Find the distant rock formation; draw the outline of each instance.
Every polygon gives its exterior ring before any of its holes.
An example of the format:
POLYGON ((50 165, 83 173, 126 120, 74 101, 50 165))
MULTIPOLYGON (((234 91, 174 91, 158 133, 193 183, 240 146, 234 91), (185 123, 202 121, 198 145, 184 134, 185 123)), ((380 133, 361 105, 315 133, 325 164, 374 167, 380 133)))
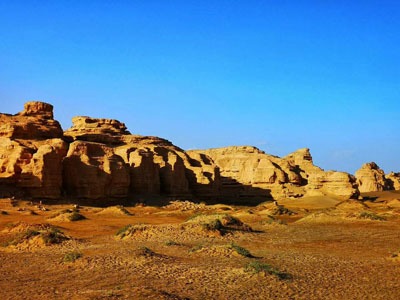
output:
POLYGON ((388 173, 390 174, 385 175, 388 182, 389 188, 395 190, 400 190, 400 172, 396 173, 394 172, 388 173))
MULTIPOLYGON (((55 199, 66 197, 92 199, 108 199, 143 198, 157 196, 172 198, 193 198, 216 201, 235 202, 261 201, 291 197, 316 196, 327 195, 341 199, 357 198, 359 194, 355 177, 343 172, 325 171, 314 165, 309 149, 300 149, 282 158, 268 154, 254 147, 248 146, 239 146, 202 150, 185 151, 162 138, 130 134, 124 123, 110 119, 100 119, 80 116, 73 118, 73 126, 64 132, 59 123, 53 119, 53 105, 41 102, 27 102, 23 111, 15 115, 0 114, 0 197, 17 193, 34 198, 55 199)), ((367 164, 357 172, 357 180, 361 191, 381 190, 400 187, 400 173, 392 173, 386 176, 375 164, 367 164)))
POLYGON ((270 155, 254 147, 248 146, 237 147, 237 145, 232 147, 188 151, 188 153, 201 153, 210 157, 220 169, 221 179, 221 191, 222 197, 244 199, 259 198, 261 197, 278 199, 290 197, 315 196, 328 195, 343 199, 355 198, 359 195, 355 182, 355 178, 347 173, 330 171, 331 172, 325 172, 320 168, 313 165, 312 156, 307 148, 301 149, 283 158, 270 155))
POLYGON ((360 169, 356 171, 355 175, 357 179, 357 183, 359 187, 360 192, 370 192, 381 191, 390 189, 390 184, 386 178, 383 170, 379 168, 379 167, 374 161, 369 163, 364 163, 360 169))

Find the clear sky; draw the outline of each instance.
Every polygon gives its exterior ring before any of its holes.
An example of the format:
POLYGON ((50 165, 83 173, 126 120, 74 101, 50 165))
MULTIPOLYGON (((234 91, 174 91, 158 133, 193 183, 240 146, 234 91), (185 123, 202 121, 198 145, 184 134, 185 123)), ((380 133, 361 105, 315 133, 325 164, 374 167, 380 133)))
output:
POLYGON ((400 5, 398 1, 283 1, 234 1, 230 0, 180 1, 115 1, 73 1, 12 1, 0 0, 0 112, 15 113, 22 110, 23 103, 29 100, 41 100, 55 105, 55 116, 65 129, 71 126, 71 118, 76 115, 111 118, 125 122, 131 133, 164 137, 185 149, 218 147, 232 145, 254 145, 271 154, 283 156, 299 148, 309 147, 316 163, 322 168, 353 172, 366 162, 374 161, 386 171, 400 171, 400 5))

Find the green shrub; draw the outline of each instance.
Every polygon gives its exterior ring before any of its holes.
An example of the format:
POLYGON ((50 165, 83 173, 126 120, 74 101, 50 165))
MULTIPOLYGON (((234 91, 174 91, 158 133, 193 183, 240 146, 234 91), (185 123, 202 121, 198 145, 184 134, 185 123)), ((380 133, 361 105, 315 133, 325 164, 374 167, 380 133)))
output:
POLYGON ((231 243, 229 247, 230 248, 234 250, 237 253, 242 256, 250 258, 254 257, 248 250, 236 244, 232 243, 231 243))
POLYGON ((383 221, 386 219, 374 213, 369 212, 365 211, 364 211, 359 214, 358 218, 363 219, 376 220, 383 221))
POLYGON ((36 229, 28 229, 25 231, 14 236, 13 239, 3 244, 3 246, 16 245, 28 240, 36 236, 40 236, 46 245, 58 244, 68 239, 60 230, 55 227, 50 226, 46 227, 39 227, 36 229))
POLYGON ((239 219, 232 216, 228 214, 223 214, 221 218, 221 221, 224 226, 242 226, 243 224, 243 222, 239 220, 239 219))
POLYGON ((47 230, 41 233, 41 236, 46 245, 58 244, 62 242, 67 239, 63 233, 58 228, 52 227, 47 230))
POLYGON ((204 246, 203 244, 198 244, 194 246, 190 249, 189 248, 189 252, 195 252, 205 247, 204 246))
POLYGON ((280 279, 290 279, 293 277, 289 274, 284 272, 282 272, 268 264, 260 262, 261 261, 255 261, 248 263, 248 264, 245 269, 248 272, 250 272, 254 274, 257 274, 261 272, 272 275, 276 276, 280 279))
POLYGON ((194 214, 188 218, 187 219, 186 221, 189 221, 195 219, 200 216, 205 215, 202 213, 196 213, 194 214))
POLYGON ((126 215, 130 215, 128 216, 132 215, 125 207, 121 205, 117 205, 116 207, 123 213, 126 215))
POLYGON ((73 262, 82 257, 82 254, 80 252, 76 251, 72 251, 67 253, 64 255, 63 261, 66 262, 73 262))
POLYGON ((83 215, 76 211, 72 212, 68 217, 68 220, 73 221, 77 221, 86 219, 87 218, 83 216, 83 215))
POLYGON ((168 246, 176 246, 180 245, 180 244, 172 240, 169 240, 165 242, 165 245, 168 246))
POLYGON ((215 219, 207 223, 203 223, 202 226, 205 230, 214 231, 220 231, 224 227, 219 219, 215 219))
POLYGON ((114 235, 121 237, 121 238, 125 237, 132 227, 132 225, 130 224, 127 225, 117 230, 116 234, 114 235))

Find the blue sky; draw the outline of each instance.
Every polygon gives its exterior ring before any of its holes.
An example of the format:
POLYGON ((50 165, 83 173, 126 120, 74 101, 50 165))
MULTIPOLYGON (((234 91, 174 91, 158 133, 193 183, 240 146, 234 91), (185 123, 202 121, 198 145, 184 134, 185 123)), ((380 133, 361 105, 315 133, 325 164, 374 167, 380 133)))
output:
POLYGON ((400 6, 397 1, 136 1, 0 1, 0 112, 17 113, 27 100, 41 100, 55 105, 55 116, 65 129, 71 126, 71 118, 76 115, 111 118, 125 122, 132 133, 165 137, 184 149, 219 147, 231 145, 254 145, 271 154, 283 156, 299 148, 310 147, 315 163, 323 168, 353 172, 365 162, 374 161, 386 171, 400 171, 400 128, 399 124, 400 102, 400 6))

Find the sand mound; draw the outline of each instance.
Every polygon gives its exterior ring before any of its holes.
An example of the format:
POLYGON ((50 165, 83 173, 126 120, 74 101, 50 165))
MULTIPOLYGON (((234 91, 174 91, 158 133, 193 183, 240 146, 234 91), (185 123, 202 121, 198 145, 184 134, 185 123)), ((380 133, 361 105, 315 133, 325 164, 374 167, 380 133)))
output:
POLYGON ((21 212, 23 215, 37 215, 39 214, 34 211, 35 210, 28 209, 22 209, 17 211, 21 212))
POLYGON ((6 231, 10 236, 7 242, 4 243, 3 246, 9 249, 14 250, 27 250, 31 251, 36 249, 61 243, 70 239, 70 238, 57 228, 49 224, 36 224, 18 223, 10 226, 2 231, 6 231))
POLYGON ((116 206, 111 206, 101 210, 96 214, 103 215, 126 215, 131 216, 132 214, 124 207, 120 205, 116 206))
POLYGON ((279 201, 279 204, 285 205, 285 207, 300 209, 325 209, 334 207, 341 201, 337 199, 326 196, 305 196, 307 197, 303 197, 295 199, 284 199, 279 201))
POLYGON ((134 249, 132 253, 134 257, 155 258, 166 258, 167 256, 160 254, 155 252, 149 248, 144 246, 143 246, 135 249, 134 249))
POLYGON ((187 211, 190 210, 201 210, 210 209, 208 208, 207 208, 206 204, 201 203, 199 204, 189 201, 181 201, 178 200, 174 201, 170 201, 170 204, 163 207, 166 209, 173 210, 187 211))
POLYGON ((231 206, 223 204, 215 204, 211 206, 210 205, 210 209, 221 211, 234 211, 234 208, 231 206))
POLYGON ((185 222, 188 224, 196 224, 201 225, 206 228, 208 227, 210 230, 215 229, 237 230, 242 231, 252 231, 251 227, 245 224, 239 219, 228 214, 198 214, 200 215, 195 215, 185 222))
POLYGON ((340 222, 363 221, 383 221, 387 219, 373 212, 366 210, 364 206, 360 206, 361 205, 351 203, 347 203, 343 206, 347 209, 331 209, 318 212, 312 213, 295 222, 300 223, 335 223, 340 222), (364 208, 364 210, 360 209, 362 207, 364 208))
POLYGON ((369 208, 368 207, 365 203, 357 200, 347 200, 341 202, 336 205, 336 208, 343 211, 361 211, 369 208))
POLYGON ((256 210, 257 210, 260 215, 268 215, 272 216, 283 215, 288 215, 288 216, 297 214, 297 213, 287 208, 283 205, 279 204, 276 202, 270 202, 268 203, 264 203, 258 206, 256 210))
POLYGON ((378 221, 384 221, 387 219, 373 212, 367 211, 362 211, 358 213, 352 213, 346 216, 349 218, 351 218, 359 220, 363 220, 378 221))
POLYGON ((245 232, 251 232, 252 230, 249 226, 245 224, 238 219, 228 215, 198 215, 182 224, 166 224, 160 225, 140 224, 128 225, 122 228, 115 234, 118 239, 130 239, 148 241, 157 241, 164 240, 165 242, 172 241, 183 243, 194 239, 215 238, 227 238, 227 236, 236 235, 245 232))
POLYGON ((207 246, 200 245, 193 247, 190 251, 191 254, 198 254, 205 255, 209 257, 223 257, 230 258, 234 256, 240 256, 237 252, 228 246, 226 245, 221 245, 207 246))
POLYGON ((391 208, 400 208, 400 199, 394 199, 390 201, 387 204, 388 207, 391 208))
POLYGON ((228 258, 236 256, 237 257, 243 257, 252 258, 254 257, 248 250, 233 243, 225 245, 211 245, 207 246, 200 244, 190 249, 190 253, 195 254, 202 254, 207 256, 218 257, 228 257, 228 258))
POLYGON ((59 212, 52 216, 47 219, 51 221, 62 222, 69 222, 78 221, 86 219, 82 214, 80 214, 78 210, 73 210, 67 209, 69 210, 64 210, 59 212))
POLYGON ((139 241, 156 241, 165 240, 166 242, 172 240, 181 243, 189 241, 192 239, 200 239, 213 236, 217 237, 222 235, 218 232, 210 232, 205 229, 201 226, 197 224, 171 225, 161 225, 139 224, 134 225, 128 225, 122 228, 116 233, 116 237, 120 239, 133 239, 139 241))
POLYGON ((18 222, 16 223, 10 224, 6 226, 6 228, 2 230, 2 232, 7 233, 18 233, 23 232, 29 230, 37 230, 35 231, 45 230, 52 226, 49 224, 31 224, 23 222, 18 222))
POLYGON ((343 216, 334 211, 321 211, 323 212, 318 212, 312 213, 296 221, 296 223, 333 223, 342 222, 345 220, 343 216))
POLYGON ((265 219, 263 219, 257 223, 261 224, 259 225, 268 226, 286 226, 287 224, 287 223, 281 220, 269 215, 267 215, 265 219))

